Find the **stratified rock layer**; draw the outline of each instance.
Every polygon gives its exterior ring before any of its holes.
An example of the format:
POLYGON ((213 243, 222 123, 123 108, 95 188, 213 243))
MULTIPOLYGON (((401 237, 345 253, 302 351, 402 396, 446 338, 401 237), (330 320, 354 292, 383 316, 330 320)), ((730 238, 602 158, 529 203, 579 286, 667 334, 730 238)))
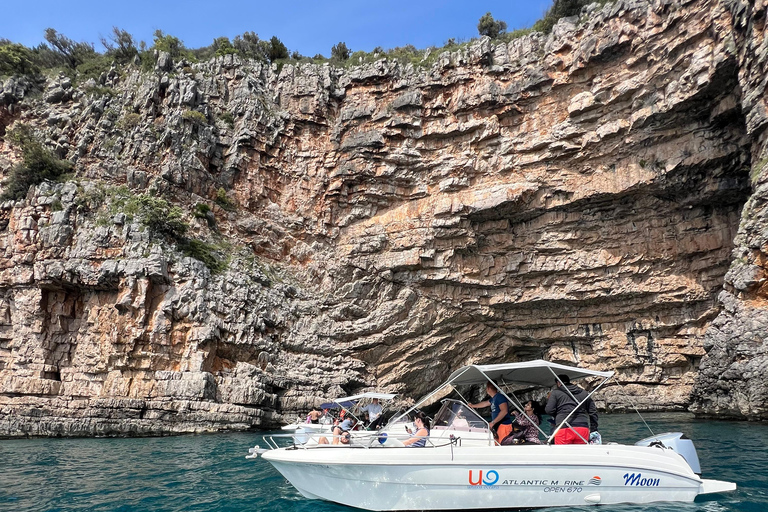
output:
POLYGON ((709 355, 702 361, 693 396, 692 410, 703 416, 767 419, 768 415, 768 342, 768 287, 765 282, 768 271, 768 208, 768 146, 765 129, 768 125, 768 104, 766 86, 768 74, 768 41, 765 25, 768 4, 764 0, 753 2, 732 2, 729 7, 733 15, 734 33, 738 41, 739 81, 747 133, 751 141, 751 175, 753 192, 744 207, 732 257, 732 264, 726 276, 724 289, 719 296, 721 311, 706 333, 703 346, 709 355))
MULTIPOLYGON (((764 7, 705 0, 670 2, 637 0, 587 8, 580 19, 562 19, 549 37, 533 34, 502 45, 485 38, 420 68, 386 60, 343 69, 307 64, 269 67, 228 55, 203 64, 159 62, 155 73, 113 70, 96 83, 73 86, 67 79, 49 80, 39 100, 26 98, 35 83, 11 79, 0 84, 0 121, 7 127, 29 123, 62 155, 75 162, 77 182, 34 186, 26 200, 3 205, 0 245, 0 435, 141 434, 270 427, 324 399, 372 386, 418 396, 462 364, 544 358, 617 372, 617 382, 599 396, 603 408, 686 409, 693 399, 698 413, 765 418, 765 378, 738 369, 764 367, 765 324, 761 316, 763 174, 750 183, 750 169, 768 150, 763 149, 765 54, 758 14, 764 7), (216 242, 230 256, 226 270, 214 273, 119 209, 114 191, 160 194, 185 209, 194 237, 216 242), (206 203, 213 214, 196 215, 206 203)), ((0 158, 7 169, 19 156, 13 147, 0 142, 0 158)))

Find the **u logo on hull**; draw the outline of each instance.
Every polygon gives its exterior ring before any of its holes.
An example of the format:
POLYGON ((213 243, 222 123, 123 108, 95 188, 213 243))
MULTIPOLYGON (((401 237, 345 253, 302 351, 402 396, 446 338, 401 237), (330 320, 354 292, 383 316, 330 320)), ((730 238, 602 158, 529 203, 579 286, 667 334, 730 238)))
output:
POLYGON ((493 470, 487 471, 483 479, 483 470, 478 470, 478 474, 477 479, 473 482, 473 470, 469 470, 469 484, 475 486, 481 485, 490 486, 495 485, 499 479, 499 475, 497 471, 493 470))

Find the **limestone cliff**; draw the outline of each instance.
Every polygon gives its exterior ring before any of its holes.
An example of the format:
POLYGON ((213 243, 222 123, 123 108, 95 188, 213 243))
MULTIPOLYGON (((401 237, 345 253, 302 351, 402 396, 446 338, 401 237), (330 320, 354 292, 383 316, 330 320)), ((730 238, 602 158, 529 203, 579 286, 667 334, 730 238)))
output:
MULTIPOLYGON (((63 77, 42 85, 13 77, 0 84, 0 132, 27 123, 76 169, 72 181, 34 186, 24 201, 3 203, 0 218, 0 435, 138 434, 269 427, 321 400, 371 386, 418 396, 462 364, 544 358, 618 372, 619 386, 607 387, 600 397, 602 407, 683 410, 692 404, 698 413, 765 419, 765 337, 763 230, 768 181, 760 166, 765 159, 765 4, 720 0, 621 0, 560 21, 551 35, 532 34, 503 45, 484 39, 416 66, 386 60, 339 69, 327 65, 267 66, 229 56, 198 64, 160 59, 154 73, 115 68, 98 83, 73 84, 63 77), (182 208, 194 240, 206 241, 225 265, 212 270, 173 241, 156 234, 128 208, 132 197, 161 197, 182 208)), ((20 155, 7 140, 0 140, 0 165, 8 170, 20 155)))

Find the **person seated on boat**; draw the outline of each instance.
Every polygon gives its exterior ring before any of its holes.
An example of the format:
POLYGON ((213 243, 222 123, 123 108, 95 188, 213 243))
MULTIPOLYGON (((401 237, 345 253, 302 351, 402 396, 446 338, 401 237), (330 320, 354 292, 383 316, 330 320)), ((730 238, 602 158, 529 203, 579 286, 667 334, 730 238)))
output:
POLYGON ((318 424, 322 414, 319 408, 315 407, 314 406, 308 415, 308 422, 314 424, 318 424))
POLYGON ((464 414, 463 410, 464 409, 460 407, 456 412, 456 414, 451 422, 450 427, 455 428, 462 429, 470 427, 469 423, 464 414))
MULTIPOLYGON (((350 432, 342 432, 338 437, 334 437, 334 441, 333 444, 342 444, 346 445, 351 444, 351 436, 350 432)), ((324 435, 318 439, 318 444, 326 444, 324 445, 330 444, 328 439, 324 435)))
POLYGON ((475 409, 491 406, 491 420, 488 425, 494 433, 494 437, 497 443, 498 443, 512 432, 512 419, 509 413, 509 404, 503 394, 499 393, 497 386, 493 383, 489 381, 486 385, 486 390, 491 399, 474 404, 469 404, 469 406, 475 409))
POLYGON ((334 434, 333 444, 339 444, 341 440, 343 434, 348 434, 355 426, 357 422, 357 419, 350 415, 349 417, 333 428, 333 436, 334 434))
POLYGON ((519 413, 517 410, 513 411, 514 418, 513 426, 515 430, 514 432, 502 440, 501 445, 520 444, 541 444, 538 427, 541 423, 541 415, 535 406, 539 404, 529 400, 524 405, 524 414, 519 413))
POLYGON ((383 418, 382 414, 383 408, 379 402, 379 398, 373 398, 371 403, 361 408, 361 412, 367 413, 369 422, 368 427, 369 429, 374 430, 378 429, 380 422, 383 418))
POLYGON ((598 419, 596 406, 592 398, 587 398, 588 394, 585 390, 571 383, 568 375, 563 374, 558 376, 557 388, 551 391, 544 411, 555 418, 556 425, 560 425, 568 418, 567 423, 571 426, 564 425, 556 432, 554 440, 554 444, 586 444, 590 436, 590 431, 598 431, 598 419), (569 414, 577 408, 576 412, 569 414), (581 401, 585 402, 579 406, 581 401))
POLYGON ((414 423, 417 429, 415 433, 408 429, 408 433, 412 436, 408 439, 403 441, 403 444, 408 447, 426 447, 426 442, 430 432, 430 420, 423 412, 419 412, 414 419, 414 423))
POLYGON ((323 414, 320 419, 318 423, 325 425, 330 425, 334 423, 334 419, 332 415, 330 414, 328 409, 324 409, 323 414))

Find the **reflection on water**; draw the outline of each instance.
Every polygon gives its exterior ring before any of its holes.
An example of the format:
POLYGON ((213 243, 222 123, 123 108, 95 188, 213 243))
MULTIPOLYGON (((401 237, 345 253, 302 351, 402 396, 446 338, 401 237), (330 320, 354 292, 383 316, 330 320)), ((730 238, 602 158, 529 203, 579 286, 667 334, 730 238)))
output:
MULTIPOLYGON (((247 449, 258 442, 258 434, 236 434, 134 439, 52 439, 0 441, 0 511, 27 512, 167 511, 248 512, 319 512, 352 511, 348 507, 304 499, 265 460, 246 460, 247 449)), ((599 512, 754 512, 768 510, 768 475, 765 470, 768 459, 768 425, 755 423, 698 421, 686 414, 647 414, 646 420, 655 433, 683 431, 696 443, 705 477, 738 482, 739 489, 733 494, 701 496, 694 504, 673 504, 601 506, 599 512)), ((631 443, 650 434, 637 415, 601 416, 601 431, 604 441, 631 443)), ((595 507, 575 507, 566 510, 595 512, 595 507)), ((563 512, 563 508, 546 510, 563 512)))

